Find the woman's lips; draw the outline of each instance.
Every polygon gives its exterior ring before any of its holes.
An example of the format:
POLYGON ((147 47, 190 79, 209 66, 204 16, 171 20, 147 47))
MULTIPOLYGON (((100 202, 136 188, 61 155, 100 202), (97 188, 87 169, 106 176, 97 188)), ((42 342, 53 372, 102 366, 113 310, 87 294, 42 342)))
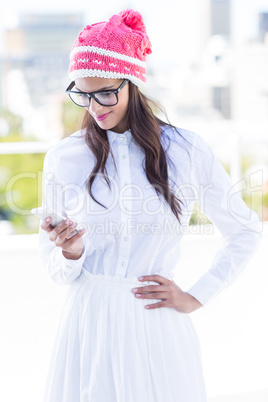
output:
POLYGON ((104 120, 111 112, 108 113, 103 115, 97 116, 96 117, 97 120, 100 121, 104 120))

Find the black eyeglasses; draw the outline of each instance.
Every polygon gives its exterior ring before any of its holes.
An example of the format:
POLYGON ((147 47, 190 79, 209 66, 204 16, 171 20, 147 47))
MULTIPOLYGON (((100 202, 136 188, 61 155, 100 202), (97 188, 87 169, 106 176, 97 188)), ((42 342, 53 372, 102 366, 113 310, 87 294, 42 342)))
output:
POLYGON ((72 89, 75 85, 74 81, 69 85, 65 92, 69 95, 70 99, 77 105, 81 107, 89 107, 91 99, 92 98, 98 103, 103 106, 115 106, 118 102, 118 94, 129 81, 128 79, 124 79, 123 81, 117 89, 111 89, 99 91, 92 92, 90 93, 78 91, 72 91, 72 89))

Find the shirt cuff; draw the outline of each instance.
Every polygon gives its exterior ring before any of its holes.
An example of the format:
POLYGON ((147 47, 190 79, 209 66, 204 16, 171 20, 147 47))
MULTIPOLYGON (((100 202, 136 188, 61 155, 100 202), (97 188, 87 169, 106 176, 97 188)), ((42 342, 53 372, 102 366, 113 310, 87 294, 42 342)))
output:
POLYGON ((67 272, 72 271, 79 268, 82 268, 86 255, 86 251, 85 246, 84 244, 81 257, 78 259, 69 259, 64 256, 61 248, 58 248, 59 256, 59 263, 63 270, 63 271, 67 272))
POLYGON ((219 279, 209 272, 207 272, 190 288, 186 292, 190 294, 198 300, 203 306, 210 300, 219 292, 221 291, 224 286, 223 282, 219 279))

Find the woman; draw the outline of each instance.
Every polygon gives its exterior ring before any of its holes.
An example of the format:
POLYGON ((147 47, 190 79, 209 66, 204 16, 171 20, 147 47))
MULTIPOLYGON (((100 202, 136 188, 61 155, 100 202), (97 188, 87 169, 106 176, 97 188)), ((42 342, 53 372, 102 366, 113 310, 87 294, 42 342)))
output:
POLYGON ((52 353, 45 392, 44 402, 137 402, 206 402, 206 395, 199 340, 189 314, 206 304, 235 279, 255 252, 260 242, 260 223, 256 213, 247 207, 236 191, 231 194, 232 184, 228 175, 211 150, 199 135, 184 129, 179 129, 159 119, 154 113, 156 105, 140 92, 139 87, 146 79, 146 56, 151 53, 151 46, 141 14, 129 9, 111 17, 109 21, 86 26, 75 42, 71 52, 69 73, 72 81, 67 90, 72 101, 86 110, 83 128, 52 146, 45 156, 43 178, 43 207, 52 208, 67 215, 68 219, 53 228, 49 218, 40 223, 40 249, 42 261, 52 279, 59 284, 69 284, 67 295, 52 353), (184 291, 173 281, 176 265, 179 261, 181 240, 197 200, 200 208, 217 227, 227 241, 225 246, 218 251, 209 270, 188 291, 184 291), (69 236, 76 226, 84 227, 75 236, 69 236))

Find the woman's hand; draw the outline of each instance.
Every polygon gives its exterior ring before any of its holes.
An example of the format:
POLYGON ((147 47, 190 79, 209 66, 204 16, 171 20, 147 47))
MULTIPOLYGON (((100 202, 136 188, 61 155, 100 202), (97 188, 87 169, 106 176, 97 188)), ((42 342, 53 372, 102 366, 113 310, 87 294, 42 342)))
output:
POLYGON ((200 302, 191 295, 189 293, 185 292, 178 286, 173 281, 159 275, 146 275, 138 280, 145 281, 155 281, 161 285, 153 285, 143 286, 136 288, 132 289, 135 294, 135 297, 142 299, 162 299, 161 302, 149 304, 145 308, 155 309, 161 307, 173 307, 176 311, 186 313, 190 313, 203 306, 200 302))
POLYGON ((52 219, 50 217, 41 221, 41 228, 49 233, 49 239, 54 242, 56 246, 62 248, 62 253, 66 259, 78 259, 81 257, 83 249, 83 242, 82 237, 85 232, 85 228, 82 229, 76 234, 70 238, 68 238, 69 234, 76 228, 77 223, 73 222, 69 219, 62 221, 61 223, 54 227, 51 226, 50 223, 52 219))

